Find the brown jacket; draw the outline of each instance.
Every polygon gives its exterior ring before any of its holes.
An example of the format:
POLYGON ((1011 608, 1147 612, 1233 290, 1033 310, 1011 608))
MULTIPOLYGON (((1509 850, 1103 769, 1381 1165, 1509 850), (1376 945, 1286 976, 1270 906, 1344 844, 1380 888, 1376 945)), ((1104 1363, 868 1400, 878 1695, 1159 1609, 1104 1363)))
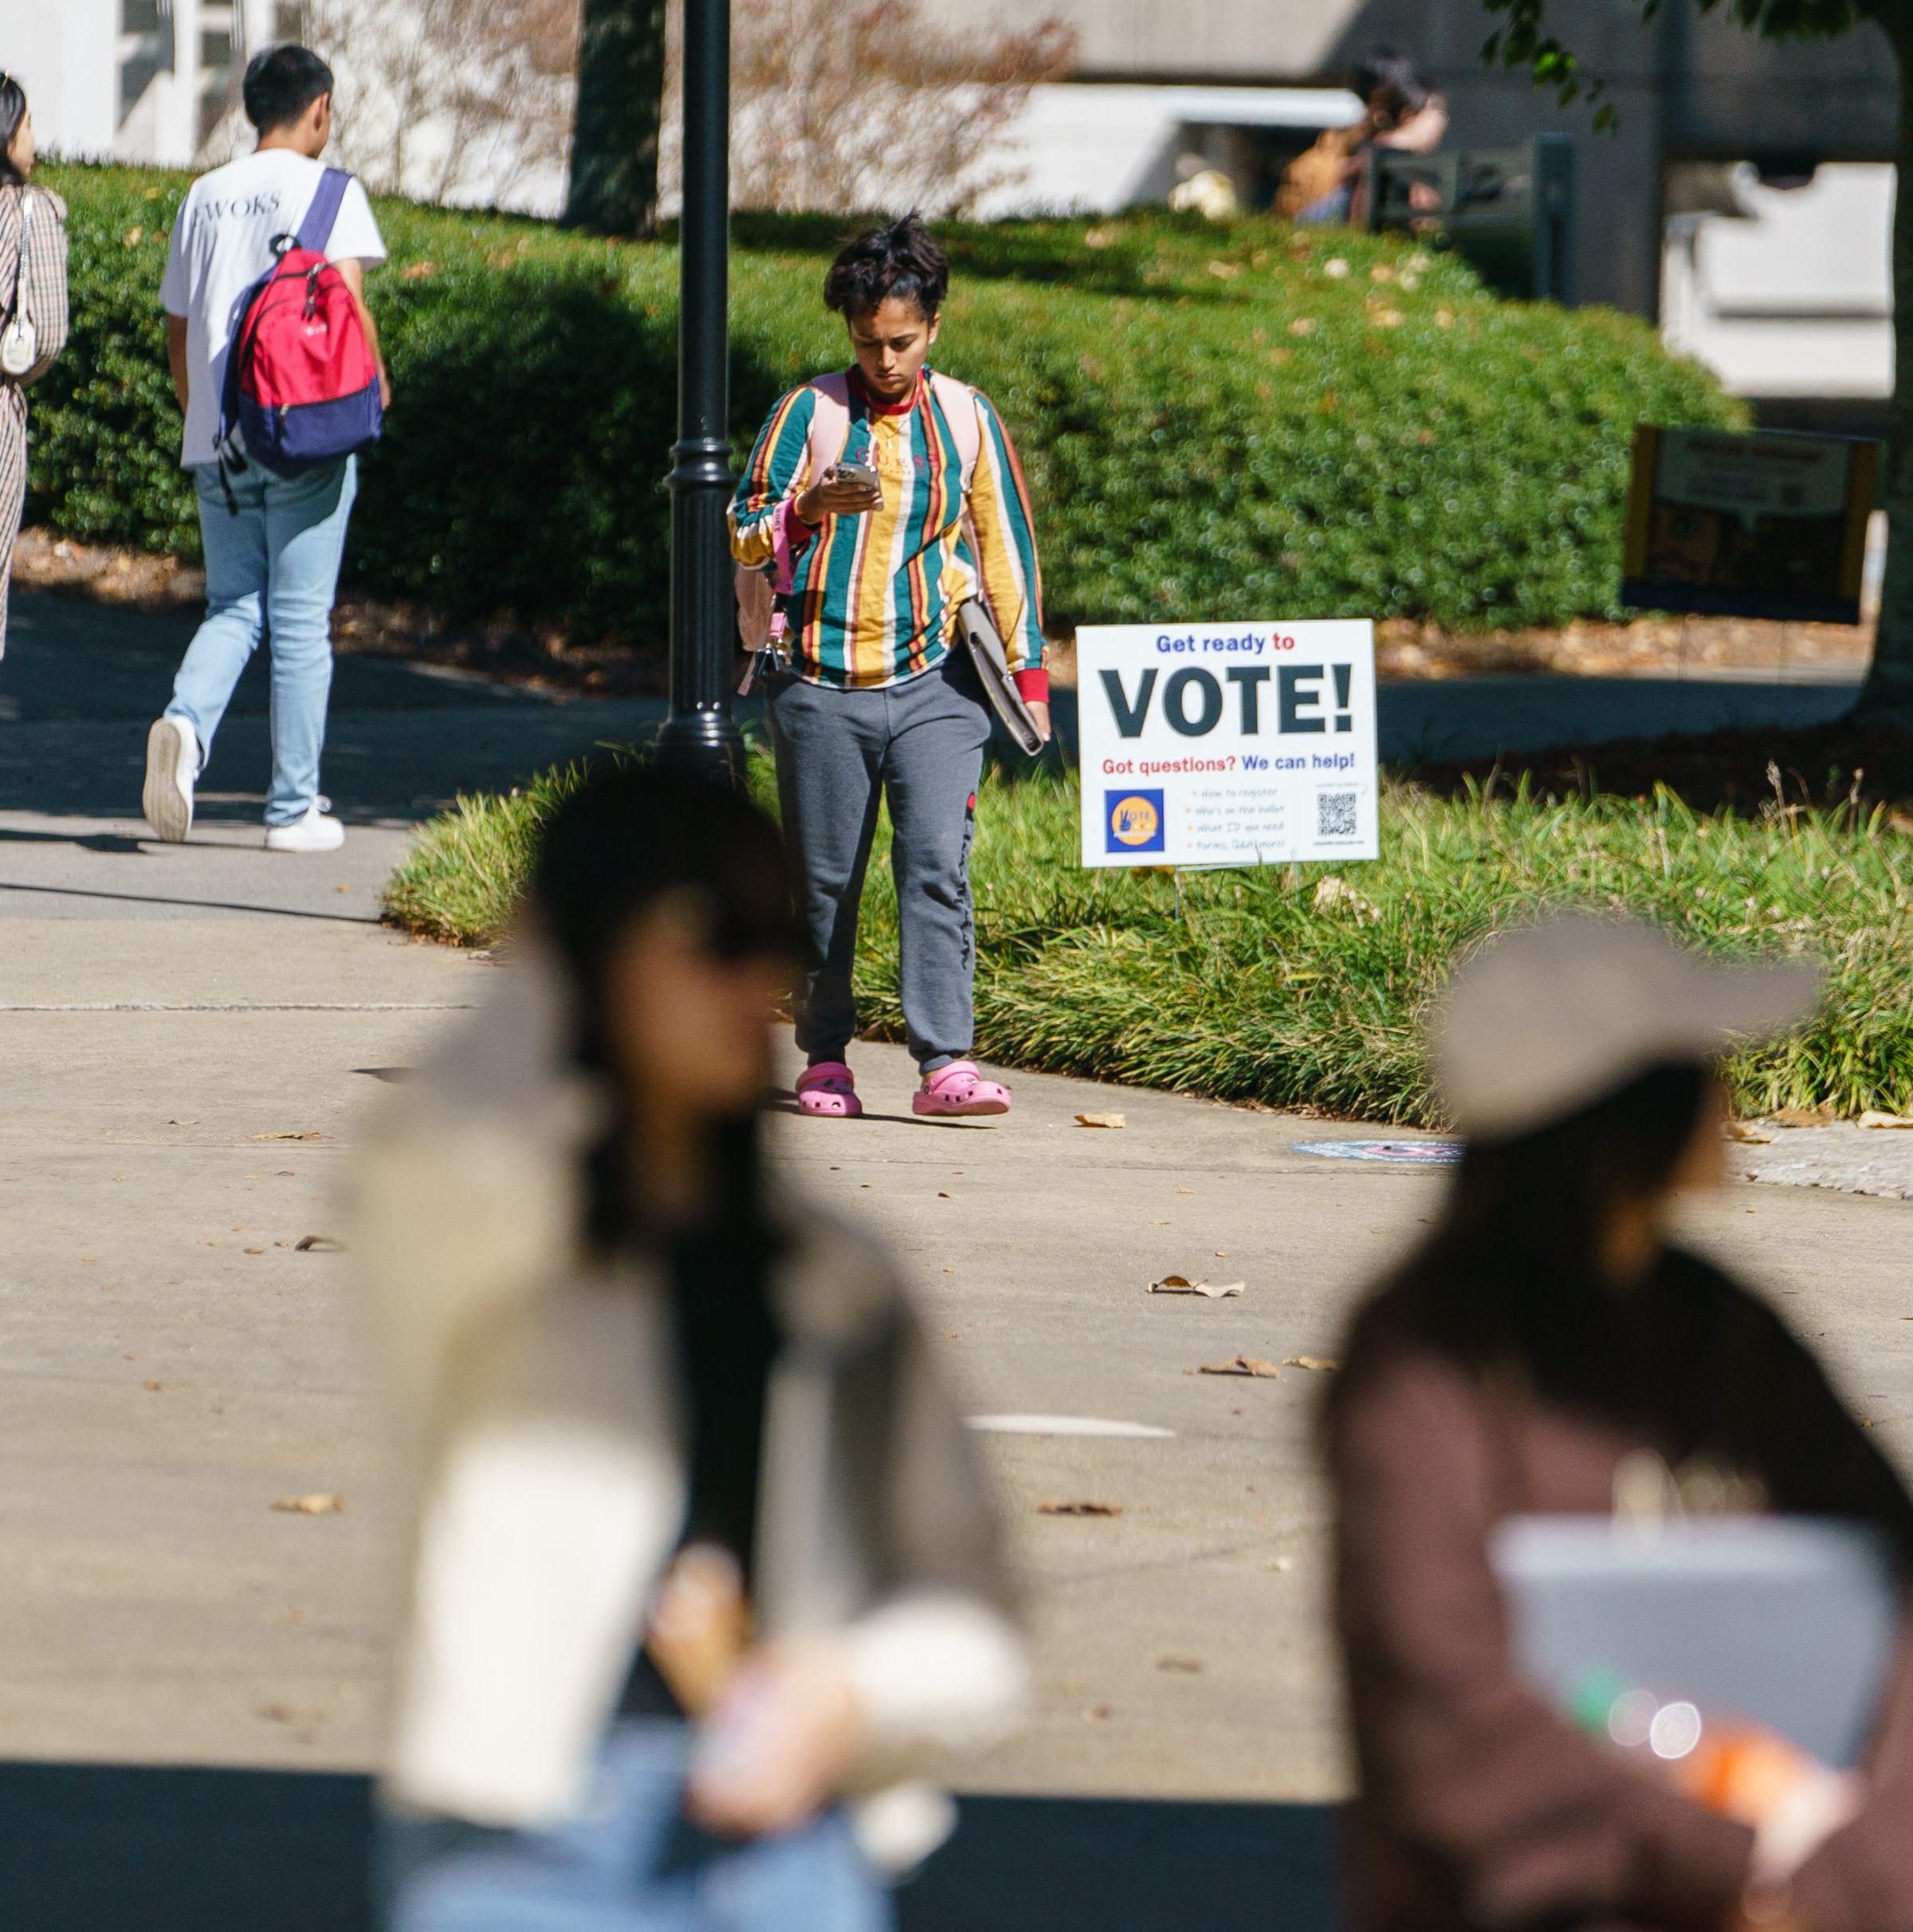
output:
MULTIPOLYGON (((1698 1260, 1672 1255, 1573 1389, 1542 1393, 1504 1361, 1483 1372, 1400 1286, 1382 1294, 1359 1319, 1329 1420, 1330 1460, 1339 1506, 1338 1604, 1361 1786, 1344 1834, 1349 1922, 1361 1932, 1453 1932, 1467 1926, 1581 1926, 1715 1929, 1738 1902, 1752 1839, 1746 1828, 1698 1808, 1555 1714, 1515 1674, 1506 1608, 1488 1557, 1489 1537, 1499 1519, 1519 1513, 1606 1513, 1623 1456, 1652 1450, 1689 1490, 1880 1523, 1903 1558, 1913 1547, 1913 1505, 1808 1353, 1763 1305, 1698 1260)), ((1869 1751, 1866 1808, 1802 1867, 1793 1888, 1796 1906, 1813 1932, 1904 1932, 1913 1925, 1913 1644, 1903 1647, 1869 1751)))

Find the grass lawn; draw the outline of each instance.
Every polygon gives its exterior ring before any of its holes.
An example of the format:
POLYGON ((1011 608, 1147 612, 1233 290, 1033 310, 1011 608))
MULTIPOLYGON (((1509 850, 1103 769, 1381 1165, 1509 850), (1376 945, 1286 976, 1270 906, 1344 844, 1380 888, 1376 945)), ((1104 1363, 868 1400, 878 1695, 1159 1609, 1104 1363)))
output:
MULTIPOLYGON (((1743 1113, 1794 1105, 1904 1112, 1913 1097, 1913 842, 1880 808, 1771 805, 1755 815, 1698 813, 1663 787, 1647 799, 1537 796, 1519 787, 1444 796, 1392 782, 1384 793, 1381 859, 1373 863, 1184 875, 1106 871, 1079 869, 1075 780, 1050 772, 985 782, 972 865, 978 920, 977 1050, 1001 1062, 1277 1105, 1307 1105, 1351 1117, 1426 1125, 1441 1124, 1422 1053, 1420 1023, 1457 951, 1487 930, 1552 904, 1632 911, 1724 956, 1804 952, 1825 963, 1829 987, 1819 1018, 1797 1038, 1738 1057, 1730 1075, 1743 1113)), ((568 780, 560 776, 505 799, 469 799, 431 824, 387 891, 387 917, 413 931, 468 944, 489 944, 507 928, 540 819, 568 780)), ((874 863, 864 909, 858 988, 868 1034, 900 1039, 895 907, 886 866, 874 863)), ((768 761, 758 760, 755 780, 768 800, 768 761)))

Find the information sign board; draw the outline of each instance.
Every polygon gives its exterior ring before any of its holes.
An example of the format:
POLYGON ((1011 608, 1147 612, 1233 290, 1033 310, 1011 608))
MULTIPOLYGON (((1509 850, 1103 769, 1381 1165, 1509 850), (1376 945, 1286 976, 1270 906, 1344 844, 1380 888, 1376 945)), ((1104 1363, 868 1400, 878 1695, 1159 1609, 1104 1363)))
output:
POLYGON ((1746 435, 1640 426, 1636 432, 1621 599, 1636 608, 1847 624, 1859 622, 1868 519, 1874 501, 1879 446, 1869 442, 1779 432, 1746 435))
POLYGON ((1087 866, 1221 867, 1315 860, 1374 858, 1377 854, 1377 776, 1373 625, 1366 620, 1082 627, 1077 635, 1084 864, 1087 866))

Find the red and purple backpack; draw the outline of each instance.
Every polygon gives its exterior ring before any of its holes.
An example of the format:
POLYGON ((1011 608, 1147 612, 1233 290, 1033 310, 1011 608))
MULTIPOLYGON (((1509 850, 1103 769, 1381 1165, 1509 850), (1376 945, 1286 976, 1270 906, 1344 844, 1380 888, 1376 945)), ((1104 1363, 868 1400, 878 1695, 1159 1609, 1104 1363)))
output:
POLYGON ((367 447, 381 434, 382 411, 379 368, 351 290, 324 253, 351 176, 342 170, 327 168, 297 234, 275 238, 275 266, 248 294, 227 357, 218 445, 222 469, 243 470, 250 459, 279 476, 289 477, 367 447))

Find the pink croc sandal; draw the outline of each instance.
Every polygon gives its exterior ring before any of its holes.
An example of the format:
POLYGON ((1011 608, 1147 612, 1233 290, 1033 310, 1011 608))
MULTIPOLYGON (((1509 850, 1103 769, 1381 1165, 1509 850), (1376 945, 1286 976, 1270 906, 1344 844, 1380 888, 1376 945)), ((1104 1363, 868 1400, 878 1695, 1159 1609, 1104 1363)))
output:
POLYGON ((973 1062, 958 1059, 929 1074, 913 1097, 913 1112, 918 1116, 974 1116, 1003 1114, 1011 1109, 1011 1094, 1005 1086, 984 1078, 973 1062))
POLYGON ((806 1114, 835 1117, 858 1117, 863 1113, 862 1104, 855 1093, 851 1069, 842 1062, 823 1062, 811 1066, 796 1082, 795 1092, 799 1110, 806 1114))

